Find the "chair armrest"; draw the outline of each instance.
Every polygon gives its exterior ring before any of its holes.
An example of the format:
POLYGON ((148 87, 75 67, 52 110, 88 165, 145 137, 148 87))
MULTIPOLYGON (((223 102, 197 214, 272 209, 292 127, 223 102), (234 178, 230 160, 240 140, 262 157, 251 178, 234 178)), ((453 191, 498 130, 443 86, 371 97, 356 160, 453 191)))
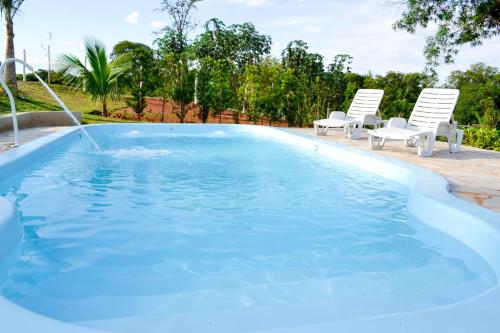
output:
POLYGON ((345 113, 341 111, 333 111, 329 113, 328 119, 337 119, 344 120, 346 117, 346 113, 345 113))
POLYGON ((455 130, 456 128, 456 124, 452 124, 449 122, 440 122, 435 124, 434 132, 435 132, 437 136, 446 136, 450 134, 450 132, 455 130))
POLYGON ((376 126, 382 123, 382 119, 379 117, 375 115, 365 115, 363 118, 363 124, 366 125, 371 125, 376 126))
POLYGON ((393 117, 392 119, 391 117, 387 123, 386 127, 405 128, 406 128, 407 122, 405 118, 397 117, 393 117))

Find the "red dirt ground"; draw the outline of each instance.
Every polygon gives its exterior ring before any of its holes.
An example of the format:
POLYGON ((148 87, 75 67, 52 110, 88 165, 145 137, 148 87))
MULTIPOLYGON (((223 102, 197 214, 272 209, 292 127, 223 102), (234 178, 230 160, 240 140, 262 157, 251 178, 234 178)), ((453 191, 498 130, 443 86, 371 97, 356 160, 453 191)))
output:
MULTIPOLYGON (((161 122, 162 98, 146 98, 147 102, 147 105, 140 120, 150 122, 161 122)), ((165 106, 164 121, 166 123, 178 123, 179 120, 175 113, 180 109, 180 106, 171 101, 167 101, 165 106)), ((192 103, 187 106, 187 113, 185 119, 185 123, 201 123, 199 116, 200 107, 192 103)), ((126 108, 125 109, 115 110, 110 117, 127 120, 139 120, 138 115, 134 112, 132 108, 126 108)), ((239 124, 246 124, 269 125, 268 118, 262 116, 261 120, 256 122, 249 120, 247 115, 243 114, 239 116, 239 124)), ((221 114, 220 123, 227 124, 236 123, 232 111, 225 111, 221 114)), ((219 116, 210 115, 206 123, 219 123, 219 116)), ((284 127, 288 126, 287 122, 275 122, 272 126, 284 127)))

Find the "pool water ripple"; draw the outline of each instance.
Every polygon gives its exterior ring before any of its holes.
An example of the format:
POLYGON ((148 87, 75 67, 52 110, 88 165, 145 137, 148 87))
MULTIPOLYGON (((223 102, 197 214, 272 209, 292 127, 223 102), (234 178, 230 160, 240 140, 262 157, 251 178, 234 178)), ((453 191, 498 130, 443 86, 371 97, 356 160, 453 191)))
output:
POLYGON ((426 226, 409 214, 406 208, 408 192, 399 185, 314 153, 260 137, 217 133, 206 135, 150 135, 141 131, 96 137, 108 150, 103 153, 90 152, 82 141, 77 141, 56 152, 51 158, 31 167, 18 180, 0 185, 0 192, 15 203, 21 214, 25 234, 18 257, 2 271, 0 290, 5 297, 29 309, 57 319, 77 322, 149 315, 254 309, 265 307, 292 307, 298 304, 331 305, 341 318, 373 315, 383 310, 361 306, 357 309, 337 307, 345 300, 384 299, 391 308, 391 299, 414 297, 405 310, 448 304, 490 287, 496 282, 493 272, 480 257, 457 241, 426 226))

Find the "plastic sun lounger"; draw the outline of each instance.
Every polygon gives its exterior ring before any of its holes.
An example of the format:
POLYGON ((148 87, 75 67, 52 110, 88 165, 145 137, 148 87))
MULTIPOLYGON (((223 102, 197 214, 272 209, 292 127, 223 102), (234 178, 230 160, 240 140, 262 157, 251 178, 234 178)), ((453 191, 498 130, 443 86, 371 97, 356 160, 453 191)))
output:
POLYGON ((387 140, 403 140, 407 146, 416 146, 418 156, 422 157, 431 156, 434 144, 437 136, 446 136, 448 141, 450 153, 459 152, 461 142, 463 137, 463 131, 457 129, 457 123, 453 121, 453 114, 459 95, 459 90, 455 89, 448 89, 426 88, 420 94, 408 121, 403 118, 391 118, 386 127, 368 131, 368 138, 370 149, 382 149, 387 140))
POLYGON ((313 122, 316 135, 326 135, 329 128, 343 128, 347 136, 352 139, 359 138, 362 128, 367 125, 378 127, 382 122, 381 118, 377 116, 382 98, 384 94, 384 90, 374 89, 359 89, 356 94, 351 104, 347 113, 340 111, 331 112, 328 118, 326 119, 317 120, 313 122))

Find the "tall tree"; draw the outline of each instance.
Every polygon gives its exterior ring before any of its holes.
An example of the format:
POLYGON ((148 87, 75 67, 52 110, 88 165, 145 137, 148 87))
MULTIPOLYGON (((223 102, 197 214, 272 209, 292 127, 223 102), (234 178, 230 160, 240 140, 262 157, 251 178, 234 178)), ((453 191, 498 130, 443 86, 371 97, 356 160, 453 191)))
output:
MULTIPOLYGON (((14 30, 14 23, 13 21, 15 16, 18 12, 24 0, 0 0, 0 14, 4 16, 5 21, 6 35, 6 40, 5 59, 13 58, 15 57, 14 38, 15 37, 14 30)), ((16 72, 15 63, 10 63, 5 67, 4 76, 4 80, 9 84, 11 84, 17 91, 17 87, 16 72)))
POLYGON ((492 128, 500 128, 500 71, 496 68, 480 63, 472 65, 467 71, 455 71, 451 73, 447 80, 446 84, 448 87, 460 89, 460 94, 455 113, 455 119, 462 124, 479 124, 483 127, 492 128))
POLYGON ((140 43, 136 43, 128 41, 121 41, 114 46, 111 56, 112 60, 122 56, 125 57, 130 64, 124 74, 124 83, 131 95, 127 100, 127 104, 134 109, 140 121, 143 111, 147 107, 146 96, 152 93, 155 87, 156 80, 153 50, 148 46, 140 43))
POLYGON ((171 99, 179 105, 179 109, 176 114, 180 122, 184 122, 185 117, 187 113, 187 105, 194 100, 194 76, 195 72, 191 70, 190 66, 193 60, 193 54, 191 50, 183 46, 178 34, 174 29, 166 29, 163 36, 156 41, 158 48, 157 53, 159 58, 158 63, 159 67, 158 70, 161 81, 161 93, 163 101, 162 114, 162 119, 167 98, 171 99))
POLYGON ((428 36, 424 52, 429 67, 435 67, 444 59, 444 63, 452 63, 459 47, 467 44, 474 46, 480 45, 482 41, 500 34, 500 0, 411 0, 409 1, 397 1, 392 3, 401 4, 406 8, 401 17, 394 25, 394 29, 415 33, 418 27, 426 28, 433 24, 437 25, 437 30, 434 36, 428 36))
POLYGON ((67 84, 88 94, 93 100, 97 100, 101 103, 103 116, 108 117, 108 100, 117 98, 123 94, 124 88, 124 76, 128 69, 129 63, 126 57, 121 56, 109 61, 104 44, 98 40, 86 39, 85 44, 86 56, 89 62, 90 70, 85 66, 79 58, 70 54, 61 55, 58 64, 67 84))
POLYGON ((159 11, 166 13, 169 15, 172 21, 172 26, 165 29, 173 29, 174 34, 176 35, 177 41, 183 50, 188 44, 188 34, 194 27, 192 16, 192 12, 196 9, 197 4, 203 0, 162 0, 161 5, 159 11))
POLYGON ((209 57, 215 60, 225 60, 231 62, 235 61, 238 44, 237 36, 233 30, 227 27, 223 22, 215 18, 213 18, 206 22, 204 26, 205 30, 197 37, 193 44, 193 48, 196 55, 200 59, 209 57))
POLYGON ((322 86, 321 82, 324 72, 323 58, 321 55, 308 52, 308 45, 303 41, 297 40, 289 43, 286 48, 282 51, 282 64, 288 72, 286 87, 287 85, 285 115, 289 124, 301 126, 309 125, 318 113, 318 105, 322 105, 318 102, 319 90, 322 86))
POLYGON ((333 62, 329 65, 324 79, 325 79, 326 90, 324 96, 327 112, 332 111, 341 110, 342 105, 344 98, 344 93, 347 87, 346 73, 349 73, 351 69, 351 65, 353 57, 346 54, 340 54, 335 56, 333 62))
POLYGON ((192 51, 188 49, 189 40, 188 37, 189 32, 194 28, 192 13, 196 8, 197 3, 203 0, 162 0, 160 11, 168 14, 172 21, 172 25, 163 29, 163 36, 158 39, 155 43, 160 47, 158 52, 163 69, 161 69, 164 89, 163 93, 164 99, 163 105, 165 105, 165 97, 168 96, 180 105, 180 109, 176 114, 182 124, 187 113, 187 104, 193 100, 194 90, 194 73, 190 69, 190 64, 193 59, 192 51))
POLYGON ((235 59, 240 69, 247 65, 251 65, 258 64, 262 61, 264 57, 270 54, 272 42, 271 37, 258 32, 253 24, 247 22, 242 24, 237 24, 230 26, 237 38, 236 59, 235 59))

